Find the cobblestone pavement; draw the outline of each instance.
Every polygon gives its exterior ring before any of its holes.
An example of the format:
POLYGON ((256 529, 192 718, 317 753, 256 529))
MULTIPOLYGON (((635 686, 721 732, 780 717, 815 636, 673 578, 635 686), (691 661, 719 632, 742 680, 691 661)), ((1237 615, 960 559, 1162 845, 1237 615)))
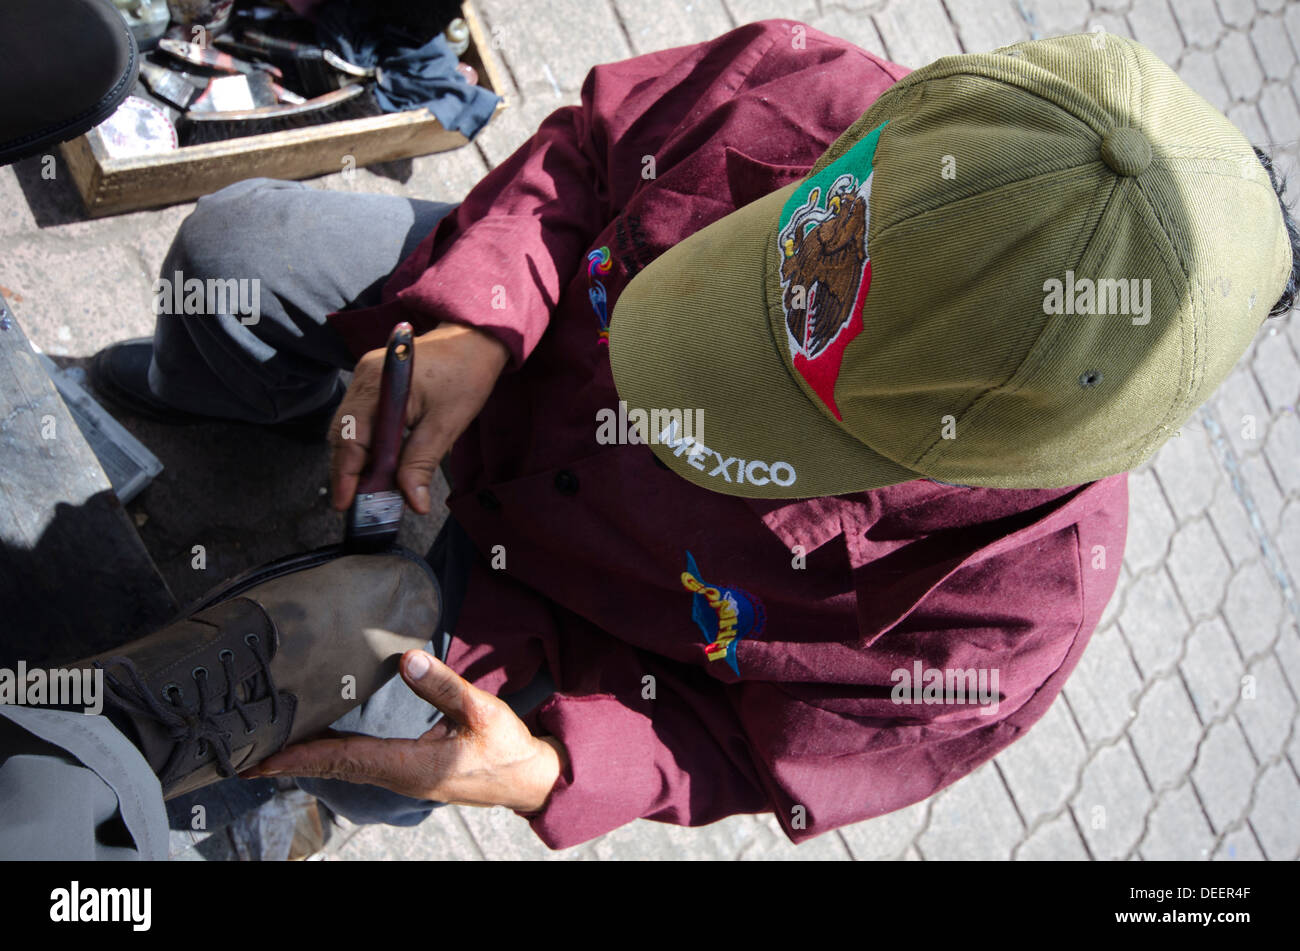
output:
MULTIPOLYGON (((1270 321, 1235 372, 1187 427, 1131 478, 1131 523, 1120 588, 1063 696, 1028 735, 987 765, 925 803, 792 847, 770 817, 736 817, 696 830, 640 821, 575 849, 551 853, 506 809, 441 808, 417 829, 343 827, 334 837, 326 858, 510 858, 1295 859, 1300 853, 1300 739, 1296 727, 1300 677, 1300 422, 1297 411, 1300 322, 1270 321)), ((1271 0, 900 0, 866 3, 789 0, 613 0, 518 3, 482 0, 480 8, 508 77, 510 107, 468 148, 359 175, 319 179, 318 186, 455 199, 518 146, 553 108, 574 102, 587 69, 598 63, 710 38, 736 25, 767 17, 796 18, 910 67, 949 53, 981 51, 1021 39, 1099 28, 1143 41, 1294 175, 1300 126, 1300 4, 1271 0)), ((188 205, 87 223, 66 182, 45 182, 34 160, 0 173, 0 282, 30 336, 50 353, 80 357, 117 338, 150 332, 149 287, 170 237, 188 205)), ((188 576, 184 555, 195 536, 214 537, 225 554, 216 576, 325 538, 338 527, 317 503, 325 461, 307 451, 264 471, 262 436, 216 426, 179 434, 132 423, 171 467, 134 509, 146 540, 178 594, 196 592, 212 581, 188 576), (237 509, 212 514, 233 478, 247 490, 237 509)), ((429 537, 437 516, 406 528, 413 540, 429 537)))

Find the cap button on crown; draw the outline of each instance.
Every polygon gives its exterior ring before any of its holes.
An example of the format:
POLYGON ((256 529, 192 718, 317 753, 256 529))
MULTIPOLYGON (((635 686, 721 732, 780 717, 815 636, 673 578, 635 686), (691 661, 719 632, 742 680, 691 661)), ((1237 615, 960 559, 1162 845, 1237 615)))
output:
POLYGON ((1129 176, 1137 176, 1147 169, 1151 162, 1152 154, 1149 141, 1139 130, 1129 127, 1118 127, 1109 131, 1102 140, 1101 149, 1101 157, 1110 168, 1120 175, 1129 176))

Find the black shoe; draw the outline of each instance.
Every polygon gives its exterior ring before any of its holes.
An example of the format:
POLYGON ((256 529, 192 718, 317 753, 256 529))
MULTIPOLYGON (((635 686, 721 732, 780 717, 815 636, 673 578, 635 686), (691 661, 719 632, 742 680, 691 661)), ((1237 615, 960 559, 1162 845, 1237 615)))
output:
MULTIPOLYGON (((172 407, 154 395, 148 386, 148 373, 153 351, 152 338, 135 338, 106 347, 95 354, 88 368, 88 377, 97 392, 115 406, 141 418, 172 425, 181 425, 216 422, 242 422, 221 417, 192 413, 172 407)), ((323 406, 302 416, 264 427, 288 438, 305 443, 319 442, 324 438, 345 390, 341 382, 336 380, 335 391, 323 406)))

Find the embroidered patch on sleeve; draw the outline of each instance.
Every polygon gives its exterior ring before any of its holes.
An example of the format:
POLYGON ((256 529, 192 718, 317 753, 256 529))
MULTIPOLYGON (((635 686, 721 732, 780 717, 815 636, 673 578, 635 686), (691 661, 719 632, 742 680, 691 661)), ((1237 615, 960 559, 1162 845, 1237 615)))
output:
POLYGON ((700 629, 705 642, 703 649, 709 662, 725 659, 729 667, 738 675, 737 645, 742 638, 759 636, 765 627, 765 610, 758 599, 739 588, 711 585, 703 580, 693 555, 687 551, 687 570, 680 575, 683 586, 692 593, 692 619, 700 629))
POLYGON ((589 281, 589 299, 599 321, 599 342, 608 344, 609 324, 607 293, 604 284, 599 280, 598 275, 608 274, 613 266, 609 246, 603 246, 590 252, 587 257, 587 266, 589 281))

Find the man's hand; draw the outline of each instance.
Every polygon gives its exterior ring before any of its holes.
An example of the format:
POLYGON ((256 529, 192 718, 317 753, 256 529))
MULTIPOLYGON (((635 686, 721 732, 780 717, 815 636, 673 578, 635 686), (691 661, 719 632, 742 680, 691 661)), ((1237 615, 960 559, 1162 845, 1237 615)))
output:
MULTIPOLYGON (((407 410, 407 426, 411 429, 403 444, 396 481, 406 500, 419 515, 430 511, 430 486, 435 469, 452 445, 481 409, 510 356, 505 346, 491 335, 463 325, 447 324, 414 339, 414 374, 407 410)), ((365 354, 356 366, 352 383, 338 409, 330 431, 332 503, 336 509, 347 510, 354 498, 359 475, 367 464, 386 350, 378 349, 365 354), (344 418, 351 416, 350 434, 343 427, 344 418)))
POLYGON ((480 806, 502 805, 523 813, 540 812, 568 760, 562 743, 555 737, 535 737, 504 701, 470 684, 424 651, 409 651, 402 657, 401 672, 410 688, 444 713, 444 718, 418 739, 384 739, 356 736, 320 740, 291 746, 240 775, 251 777, 277 774, 336 779, 381 786, 406 796, 449 803, 480 806))

